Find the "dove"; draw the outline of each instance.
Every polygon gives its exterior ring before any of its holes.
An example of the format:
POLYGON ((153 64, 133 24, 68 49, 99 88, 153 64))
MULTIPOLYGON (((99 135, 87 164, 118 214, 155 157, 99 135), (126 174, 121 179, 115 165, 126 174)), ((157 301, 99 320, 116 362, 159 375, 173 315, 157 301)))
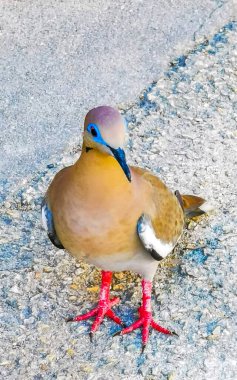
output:
POLYGON ((126 138, 126 124, 119 111, 109 106, 99 106, 89 111, 85 117, 82 152, 79 158, 74 165, 65 168, 56 174, 47 191, 42 203, 42 221, 49 238, 54 245, 60 249, 64 249, 77 259, 93 265, 101 269, 102 273, 102 279, 98 305, 87 313, 67 319, 71 322, 78 322, 92 317, 94 318, 90 333, 91 338, 96 332, 104 318, 107 317, 123 327, 116 335, 122 335, 127 334, 138 328, 142 329, 142 351, 146 347, 151 329, 169 335, 175 335, 175 333, 161 326, 153 320, 151 303, 152 281, 160 261, 164 260, 173 250, 182 234, 185 215, 200 215, 204 213, 206 201, 202 198, 192 195, 181 195, 178 190, 174 193, 155 175, 145 169, 128 165, 124 149, 126 138), (133 271, 142 277, 142 301, 138 311, 139 315, 137 320, 129 326, 125 326, 120 318, 116 315, 111 308, 119 302, 119 297, 110 299, 110 287, 113 273, 119 271, 133 271))

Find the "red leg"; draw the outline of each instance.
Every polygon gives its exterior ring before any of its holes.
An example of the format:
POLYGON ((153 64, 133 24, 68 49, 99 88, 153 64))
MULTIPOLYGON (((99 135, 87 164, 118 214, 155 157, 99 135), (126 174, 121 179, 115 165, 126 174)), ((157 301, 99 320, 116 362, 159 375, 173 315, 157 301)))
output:
POLYGON ((112 281, 112 272, 106 271, 102 271, 102 281, 99 298, 98 306, 86 313, 82 315, 77 316, 73 318, 69 318, 66 322, 76 322, 84 320, 89 318, 95 316, 95 319, 92 325, 90 335, 94 334, 97 330, 104 318, 106 316, 118 324, 124 325, 123 324, 120 318, 115 315, 111 308, 113 306, 119 302, 119 298, 114 298, 110 300, 109 298, 111 281, 112 281))
POLYGON ((149 328, 151 327, 160 332, 166 334, 170 335, 174 333, 160 326, 154 321, 152 317, 151 298, 152 282, 142 279, 142 294, 143 292, 142 301, 142 305, 139 309, 139 319, 130 326, 126 328, 115 334, 116 335, 123 335, 129 333, 134 330, 141 327, 142 329, 142 350, 143 352, 148 341, 149 335, 149 328))

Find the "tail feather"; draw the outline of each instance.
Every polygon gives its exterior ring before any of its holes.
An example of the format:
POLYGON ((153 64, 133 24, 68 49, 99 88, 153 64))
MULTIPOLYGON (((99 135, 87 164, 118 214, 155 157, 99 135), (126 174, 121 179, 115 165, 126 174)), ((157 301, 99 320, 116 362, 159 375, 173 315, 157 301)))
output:
POLYGON ((181 195, 177 190, 175 193, 183 209, 186 216, 190 218, 202 215, 204 214, 212 208, 210 207, 209 207, 207 202, 204 198, 192 195, 181 195))

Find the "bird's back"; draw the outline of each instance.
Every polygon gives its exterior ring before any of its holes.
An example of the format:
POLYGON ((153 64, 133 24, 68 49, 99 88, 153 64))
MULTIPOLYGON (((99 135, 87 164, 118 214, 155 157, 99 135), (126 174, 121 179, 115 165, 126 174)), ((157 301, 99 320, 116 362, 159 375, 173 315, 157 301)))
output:
MULTIPOLYGON (((177 198, 159 178, 150 172, 146 170, 138 168, 133 168, 134 171, 150 186, 152 190, 150 195, 147 200, 148 210, 150 205, 152 205, 153 209, 151 213, 148 212, 148 216, 150 217, 153 227, 157 237, 161 240, 166 243, 171 243, 175 244, 182 232, 184 220, 184 214, 179 202, 177 198)), ((146 209, 143 213, 147 214, 146 209)))

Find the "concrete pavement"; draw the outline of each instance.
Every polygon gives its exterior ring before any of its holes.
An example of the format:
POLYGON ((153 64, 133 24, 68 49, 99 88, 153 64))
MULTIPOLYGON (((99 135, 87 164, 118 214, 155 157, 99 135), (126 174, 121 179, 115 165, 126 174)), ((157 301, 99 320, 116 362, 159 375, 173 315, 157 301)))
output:
MULTIPOLYGON (((11 97, 11 101, 4 111, 11 122, 5 126, 1 137, 5 145, 2 151, 4 168, 1 183, 3 189, 0 202, 0 379, 66 380, 108 380, 112 378, 116 380, 191 380, 235 380, 237 371, 236 360, 237 329, 236 322, 237 304, 236 283, 237 269, 236 202, 236 133, 237 113, 236 104, 237 24, 224 17, 227 3, 215 2, 216 11, 209 15, 210 20, 219 14, 222 25, 206 38, 195 42, 183 40, 174 59, 165 64, 156 78, 145 86, 145 90, 122 101, 117 98, 128 122, 129 137, 128 146, 128 162, 148 168, 158 175, 174 190, 201 195, 213 203, 214 211, 207 217, 188 223, 183 239, 172 255, 158 269, 153 288, 153 301, 154 318, 161 324, 177 332, 179 337, 165 337, 153 332, 144 355, 140 355, 141 339, 139 331, 121 338, 110 337, 118 327, 106 320, 96 335, 92 345, 87 337, 91 321, 81 324, 66 324, 65 318, 87 310, 96 302, 100 277, 97 269, 73 260, 66 252, 58 250, 50 244, 40 224, 40 203, 48 184, 59 169, 75 161, 80 151, 81 143, 78 115, 82 118, 83 112, 76 113, 79 97, 70 98, 61 83, 68 83, 69 74, 62 76, 53 65, 65 65, 65 60, 52 60, 47 53, 51 36, 61 35, 63 23, 55 30, 57 23, 46 4, 41 2, 42 17, 33 12, 36 3, 11 2, 5 10, 5 20, 9 25, 5 46, 12 46, 10 63, 5 65, 5 79, 10 71, 13 76, 1 89, 11 97), (20 74, 21 70, 34 63, 42 75, 30 77, 25 97, 20 93, 26 85, 20 74), (42 37, 37 40, 37 27, 46 18, 50 19, 46 46, 42 37), (24 45, 15 42, 24 38, 26 29, 33 48, 31 58, 24 53, 24 45), (42 43, 43 54, 40 62, 37 43, 42 43), (20 34, 16 36, 16 25, 21 25, 20 34), (72 123, 60 124, 61 118, 66 123, 68 116, 72 123), (29 87, 34 95, 30 104, 29 87), (18 180, 11 178, 10 168, 18 180), (33 120, 38 127, 32 132, 33 120), (40 83, 46 83, 44 93, 40 83), (63 97, 57 96, 62 89, 63 97), (58 125, 58 135, 54 127, 58 125), (28 30, 29 21, 32 27, 28 30), (45 78, 42 73, 45 67, 45 78)), ((111 291, 122 300, 116 311, 128 325, 135 319, 140 295, 140 279, 132 273, 116 273, 111 291)), ((130 82, 121 74, 121 86, 125 94, 130 82)), ((68 7, 62 2, 57 3, 61 10, 68 7)), ((73 16, 65 11, 64 21, 73 16)), ((104 87, 104 101, 109 98, 104 87)), ((199 26, 200 34, 207 25, 199 26)), ((131 91, 139 91, 138 87, 131 87, 131 91)), ((118 96, 121 92, 115 90, 114 97, 118 96)), ((68 3, 77 8, 77 3, 68 3)), ((84 8, 93 8, 91 3, 84 8)), ((143 75, 151 75, 149 70, 143 75)), ((52 54, 56 55, 51 44, 52 54)))
POLYGON ((55 153, 59 153, 80 135, 84 113, 95 105, 104 104, 114 105, 131 103, 147 84, 157 79, 169 62, 181 52, 186 52, 198 40, 212 33, 237 14, 236 0, 200 0, 196 2, 189 0, 174 1, 156 0, 105 1, 101 0, 85 2, 79 1, 28 0, 24 1, 0 1, 1 27, 0 64, 1 71, 0 104, 0 194, 43 164, 55 153))

